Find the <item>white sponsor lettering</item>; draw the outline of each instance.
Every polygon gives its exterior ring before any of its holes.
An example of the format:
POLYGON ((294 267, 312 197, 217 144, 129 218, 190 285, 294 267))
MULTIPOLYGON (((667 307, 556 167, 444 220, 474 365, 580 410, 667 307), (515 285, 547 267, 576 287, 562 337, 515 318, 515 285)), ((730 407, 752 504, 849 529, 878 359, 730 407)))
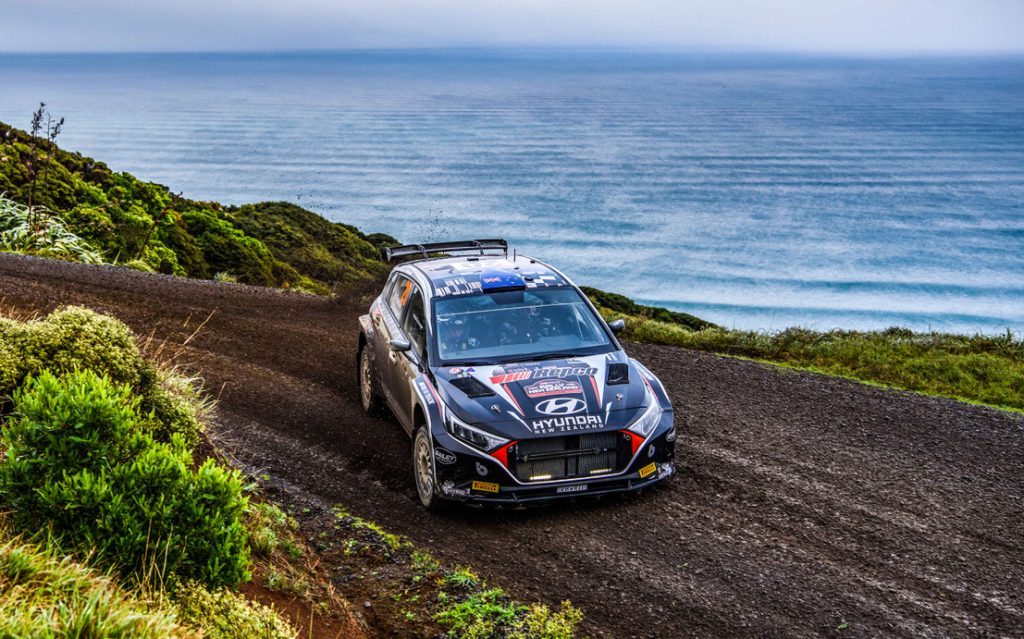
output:
POLYGON ((583 492, 588 489, 588 485, 584 484, 579 484, 575 485, 561 486, 556 489, 556 493, 559 494, 570 493, 583 492))
POLYGON ((522 388, 528 397, 533 398, 567 394, 573 394, 582 393, 582 387, 577 381, 552 378, 547 378, 522 388))
POLYGON ((503 384, 532 379, 576 377, 591 376, 598 372, 596 368, 590 367, 557 367, 539 368, 531 370, 520 370, 508 372, 494 370, 490 379, 492 384, 503 384))
POLYGON ((600 429, 604 426, 604 420, 598 415, 579 415, 573 416, 556 417, 532 420, 529 426, 530 430, 536 434, 564 433, 576 431, 600 429))

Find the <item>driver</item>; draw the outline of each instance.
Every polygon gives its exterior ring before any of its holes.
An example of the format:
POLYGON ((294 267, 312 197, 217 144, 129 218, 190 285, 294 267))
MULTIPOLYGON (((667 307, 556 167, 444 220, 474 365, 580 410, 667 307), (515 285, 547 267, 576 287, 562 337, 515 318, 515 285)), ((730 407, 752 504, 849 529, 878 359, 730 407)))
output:
POLYGON ((442 349, 445 354, 455 353, 467 350, 470 346, 470 340, 466 337, 465 324, 462 319, 456 319, 441 322, 442 326, 445 327, 440 341, 442 349))

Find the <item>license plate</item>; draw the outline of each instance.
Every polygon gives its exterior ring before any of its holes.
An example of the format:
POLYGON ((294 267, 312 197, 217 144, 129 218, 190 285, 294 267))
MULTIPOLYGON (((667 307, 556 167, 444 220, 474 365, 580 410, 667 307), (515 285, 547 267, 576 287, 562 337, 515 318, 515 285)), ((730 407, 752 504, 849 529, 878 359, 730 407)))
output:
POLYGON ((492 493, 496 493, 499 492, 499 488, 498 484, 489 482, 477 481, 472 481, 472 489, 475 490, 492 493))
POLYGON ((559 494, 572 493, 583 492, 588 489, 588 485, 584 484, 579 485, 575 485, 561 486, 556 488, 556 493, 559 494))
POLYGON ((644 467, 639 470, 639 474, 641 478, 645 478, 652 474, 656 471, 656 466, 654 462, 644 467))

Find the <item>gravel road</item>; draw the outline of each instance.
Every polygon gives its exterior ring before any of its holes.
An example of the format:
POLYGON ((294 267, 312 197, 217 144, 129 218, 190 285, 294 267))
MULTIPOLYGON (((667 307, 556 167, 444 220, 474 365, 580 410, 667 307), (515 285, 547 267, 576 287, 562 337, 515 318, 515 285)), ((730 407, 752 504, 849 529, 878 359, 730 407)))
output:
POLYGON ((596 637, 1024 637, 1024 419, 1019 415, 669 347, 627 345, 666 383, 684 425, 678 448, 678 475, 666 485, 635 497, 515 512, 468 511, 439 516, 422 512, 409 473, 409 445, 397 422, 361 414, 353 374, 356 318, 366 299, 339 300, 0 254, 0 305, 26 313, 77 303, 118 316, 142 334, 181 344, 206 318, 210 319, 185 350, 182 362, 201 370, 212 393, 221 395, 215 439, 241 460, 407 536, 446 560, 474 565, 489 580, 521 597, 556 604, 567 597, 587 612, 587 632, 596 637))

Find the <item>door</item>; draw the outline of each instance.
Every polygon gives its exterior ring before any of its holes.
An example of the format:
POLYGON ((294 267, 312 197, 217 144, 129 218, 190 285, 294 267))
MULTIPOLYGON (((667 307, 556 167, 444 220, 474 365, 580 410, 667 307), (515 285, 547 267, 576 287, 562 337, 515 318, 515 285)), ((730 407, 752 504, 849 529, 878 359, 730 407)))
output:
POLYGON ((390 351, 389 363, 391 379, 390 384, 394 392, 395 405, 393 409, 401 422, 410 433, 413 427, 414 393, 413 382, 426 364, 426 322, 424 298, 418 287, 412 284, 401 302, 403 308, 401 333, 411 346, 410 350, 405 352, 390 351))
POLYGON ((408 278, 400 274, 395 274, 386 288, 377 314, 372 317, 376 338, 373 343, 375 367, 385 401, 392 407, 393 412, 398 415, 392 378, 392 366, 391 361, 394 354, 390 347, 391 339, 402 336, 400 328, 406 303, 409 298, 413 284, 408 278))

